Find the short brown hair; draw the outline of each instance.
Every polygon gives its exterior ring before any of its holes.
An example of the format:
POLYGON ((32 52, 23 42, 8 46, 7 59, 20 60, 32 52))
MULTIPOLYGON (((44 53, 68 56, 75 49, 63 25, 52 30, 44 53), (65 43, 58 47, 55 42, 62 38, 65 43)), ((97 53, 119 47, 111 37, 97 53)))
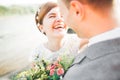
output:
POLYGON ((47 2, 45 3, 40 6, 38 11, 36 12, 35 17, 36 25, 39 26, 37 25, 42 25, 43 23, 43 19, 46 14, 53 8, 58 6, 57 3, 53 2, 47 2))
MULTIPOLYGON (((96 9, 105 10, 103 9, 108 8, 112 7, 113 1, 114 0, 76 0, 84 4, 88 4, 91 8, 96 9)), ((62 0, 69 9, 69 3, 73 0, 62 0)))

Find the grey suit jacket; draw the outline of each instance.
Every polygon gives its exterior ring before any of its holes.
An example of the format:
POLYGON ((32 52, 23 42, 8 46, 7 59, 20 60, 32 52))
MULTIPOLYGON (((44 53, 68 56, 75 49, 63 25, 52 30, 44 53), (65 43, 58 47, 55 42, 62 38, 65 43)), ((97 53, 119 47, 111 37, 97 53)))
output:
POLYGON ((97 43, 92 45, 87 48, 81 53, 76 57, 73 63, 66 73, 63 80, 120 80, 120 38, 116 38, 116 39, 109 40, 97 43))

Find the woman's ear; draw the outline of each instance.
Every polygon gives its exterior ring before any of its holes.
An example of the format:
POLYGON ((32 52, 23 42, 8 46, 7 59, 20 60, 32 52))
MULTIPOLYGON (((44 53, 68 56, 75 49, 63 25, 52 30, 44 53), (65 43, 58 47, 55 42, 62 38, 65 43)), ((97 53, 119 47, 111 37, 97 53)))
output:
POLYGON ((76 0, 74 0, 70 2, 70 6, 72 10, 76 16, 77 17, 80 19, 82 19, 84 16, 85 12, 84 11, 84 7, 82 3, 76 0))
POLYGON ((41 25, 38 25, 38 29, 42 32, 43 32, 43 25, 39 24, 41 25))
POLYGON ((38 28, 41 32, 42 33, 45 35, 46 35, 45 31, 43 29, 43 25, 38 25, 38 28))

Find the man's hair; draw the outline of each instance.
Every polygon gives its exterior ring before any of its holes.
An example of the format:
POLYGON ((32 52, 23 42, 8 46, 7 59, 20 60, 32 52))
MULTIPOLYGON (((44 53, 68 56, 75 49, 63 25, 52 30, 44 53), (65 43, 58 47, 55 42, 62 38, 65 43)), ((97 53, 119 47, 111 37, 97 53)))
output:
MULTIPOLYGON (((113 4, 113 0, 76 0, 82 3, 83 4, 87 4, 88 5, 93 9, 99 10, 97 9, 101 10, 105 10, 107 8, 111 8, 113 4)), ((67 7, 68 9, 69 7, 69 3, 73 0, 62 0, 65 4, 67 7)))

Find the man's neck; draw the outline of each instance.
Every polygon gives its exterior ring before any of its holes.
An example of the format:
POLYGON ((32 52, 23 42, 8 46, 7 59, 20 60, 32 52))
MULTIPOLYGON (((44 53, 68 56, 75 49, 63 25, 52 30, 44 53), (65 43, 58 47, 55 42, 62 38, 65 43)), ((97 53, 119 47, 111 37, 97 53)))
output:
POLYGON ((117 25, 116 22, 115 18, 111 17, 113 16, 101 16, 97 14, 92 13, 94 14, 94 16, 90 16, 89 19, 89 23, 88 21, 89 26, 88 33, 89 31, 88 36, 89 38, 100 34, 111 30, 115 28, 116 28, 117 25))

